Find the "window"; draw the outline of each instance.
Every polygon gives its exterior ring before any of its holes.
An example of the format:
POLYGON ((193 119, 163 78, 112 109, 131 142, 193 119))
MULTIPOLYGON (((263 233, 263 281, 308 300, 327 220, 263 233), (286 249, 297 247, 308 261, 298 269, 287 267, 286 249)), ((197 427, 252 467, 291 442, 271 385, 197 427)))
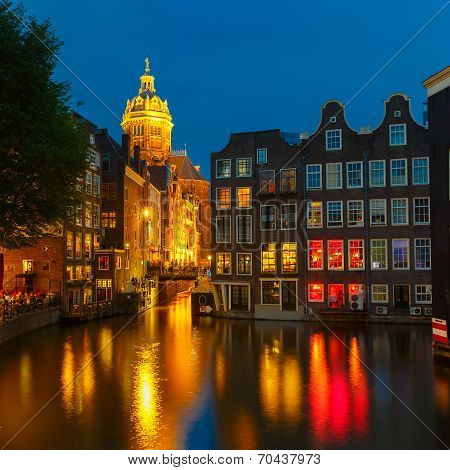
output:
POLYGON ((86 259, 91 259, 92 257, 92 235, 89 233, 85 233, 84 238, 84 255, 86 259))
POLYGON ((342 133, 341 129, 338 129, 334 130, 327 130, 326 133, 326 150, 341 150, 342 148, 342 133))
MULTIPOLYGON (((93 273, 92 268, 93 268, 91 264, 87 264, 85 267, 85 274, 84 278, 87 280, 89 280, 93 279, 93 273)), ((92 301, 92 297, 90 300, 92 301)))
POLYGON ((275 171, 273 170, 266 170, 260 172, 260 193, 263 194, 274 194, 275 190, 275 171))
POLYGON ((296 209, 296 204, 281 204, 281 230, 291 230, 297 228, 296 209))
POLYGON ((373 239, 370 241, 371 245, 370 247, 371 253, 371 264, 372 270, 384 270, 388 268, 387 261, 387 240, 383 239, 373 239))
POLYGON ((311 302, 324 302, 324 285, 322 284, 308 284, 308 301, 311 302))
POLYGON ((66 257, 69 258, 73 258, 74 254, 74 245, 73 232, 67 232, 66 235, 66 257))
POLYGON ((408 225, 408 200, 405 198, 396 198, 391 200, 392 222, 391 220, 392 225, 408 225))
POLYGON ((306 166, 307 176, 307 183, 306 181, 307 188, 305 189, 309 190, 322 189, 322 164, 310 164, 306 166))
POLYGON ((110 211, 106 212, 102 212, 102 227, 106 229, 111 229, 116 227, 116 212, 114 211, 110 211))
POLYGON ((294 169, 282 169, 281 172, 281 192, 285 194, 294 193, 296 192, 296 170, 294 169))
POLYGON ((261 256, 262 266, 261 271, 264 273, 276 273, 276 247, 275 243, 263 243, 261 246, 261 256))
POLYGON ((427 304, 431 304, 432 302, 432 286, 430 285, 416 285, 415 288, 415 295, 416 303, 427 304))
POLYGON ((372 302, 377 303, 388 303, 388 285, 376 284, 372 284, 371 288, 372 292, 372 302))
POLYGON ((97 282, 97 290, 96 288, 97 301, 111 300, 112 298, 112 280, 110 279, 98 279, 97 282))
POLYGON ((285 242, 287 243, 282 243, 282 273, 297 273, 297 244, 295 243, 285 242))
POLYGON ((364 240, 348 240, 349 254, 349 270, 364 270, 364 240))
POLYGON ((265 148, 260 148, 262 149, 257 149, 257 164, 263 164, 267 163, 267 149, 265 148))
POLYGON ((392 241, 393 269, 398 270, 405 270, 409 269, 409 239, 393 239, 392 241))
POLYGON ((276 230, 276 207, 273 205, 261 205, 260 208, 260 229, 263 231, 272 230, 276 230))
POLYGON ((413 209, 414 223, 415 225, 428 224, 430 223, 430 197, 425 197, 423 198, 413 198, 413 209))
POLYGON ((360 227, 364 226, 364 209, 362 200, 349 200, 347 203, 347 225, 350 227, 360 227))
POLYGON ((85 204, 85 227, 90 228, 92 227, 92 203, 88 201, 86 201, 85 204))
POLYGON ((102 157, 102 172, 106 173, 110 172, 110 155, 108 154, 103 154, 102 157))
POLYGON ((216 196, 217 210, 228 209, 230 209, 231 205, 231 188, 216 188, 216 196))
POLYGON ((424 185, 429 184, 429 158, 425 157, 426 158, 413 158, 413 185, 424 185))
POLYGON ((101 196, 103 200, 116 200, 117 198, 117 184, 115 183, 103 183, 101 186, 101 196))
POLYGON ((344 268, 343 240, 328 240, 328 270, 343 270, 344 268))
POLYGON ((231 243, 231 216, 216 216, 216 243, 231 243))
POLYGON ((308 240, 308 270, 323 270, 323 240, 308 240))
POLYGON ((389 138, 390 146, 405 145, 406 143, 406 124, 398 124, 394 125, 390 125, 389 128, 389 138))
POLYGON ((249 297, 249 286, 245 285, 231 285, 231 294, 230 298, 231 302, 230 308, 234 310, 248 310, 249 304, 248 305, 249 297))
POLYGON ((237 188, 237 207, 240 208, 250 208, 251 206, 251 188, 249 187, 239 187, 241 188, 237 188))
POLYGON ((280 281, 261 281, 261 304, 280 305, 280 281))
POLYGON ((76 225, 81 226, 83 225, 83 208, 82 204, 80 204, 76 206, 75 211, 75 221, 76 225))
POLYGON ((252 173, 251 164, 251 159, 249 158, 239 158, 235 161, 237 162, 236 169, 236 176, 239 177, 250 177, 252 173))
POLYGON ((252 215, 238 215, 237 218, 237 243, 252 243, 252 215))
POLYGON ((322 213, 322 201, 309 201, 307 204, 307 228, 319 228, 323 226, 322 213))
POLYGON ((122 257, 120 256, 116 256, 116 260, 115 264, 116 270, 121 270, 122 266, 122 257))
POLYGON ((342 163, 326 163, 326 185, 327 189, 342 189, 342 163))
POLYGON ((231 176, 231 160, 227 159, 223 160, 217 160, 216 163, 216 177, 219 178, 230 178, 231 176))
POLYGON ((343 223, 342 210, 342 201, 327 201, 327 227, 342 227, 343 223))
POLYGON ((386 220, 386 199, 370 199, 370 226, 382 225, 386 225, 387 221, 386 220))
POLYGON ((415 270, 427 270, 431 269, 431 238, 426 238, 422 239, 414 239, 415 251, 415 270))
POLYGON ((92 172, 88 171, 86 171, 85 185, 85 189, 87 194, 92 194, 92 172))
POLYGON ((252 254, 248 253, 237 253, 237 274, 240 275, 251 275, 252 271, 252 254))
POLYGON ((216 253, 216 273, 219 274, 231 274, 231 253, 216 253))
POLYGON ((407 159, 396 159, 390 161, 391 169, 391 186, 402 186, 407 185, 407 159))
POLYGON ((369 161, 369 187, 385 187, 385 160, 375 160, 373 161, 369 161))
POLYGON ((363 188, 363 162, 358 161, 356 162, 347 162, 347 188, 363 188))
POLYGON ((99 228, 100 226, 100 205, 96 204, 94 204, 93 207, 93 227, 95 228, 99 228))
POLYGON ((75 237, 75 255, 77 259, 82 258, 82 237, 81 233, 77 233, 75 237))
POLYGON ((328 284, 328 304, 331 309, 336 309, 343 308, 345 296, 344 295, 344 284, 328 284))
POLYGON ((109 256, 99 256, 99 270, 109 270, 109 256))
POLYGON ((99 197, 100 197, 100 187, 101 179, 99 175, 94 175, 94 196, 99 197))

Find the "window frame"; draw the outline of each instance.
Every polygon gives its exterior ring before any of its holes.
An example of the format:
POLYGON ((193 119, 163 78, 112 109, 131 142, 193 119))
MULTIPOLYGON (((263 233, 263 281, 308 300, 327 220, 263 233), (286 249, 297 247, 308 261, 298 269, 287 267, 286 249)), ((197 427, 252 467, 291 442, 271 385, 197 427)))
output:
POLYGON ((239 157, 237 158, 236 159, 236 178, 247 178, 252 176, 252 159, 249 157, 239 157), (249 162, 249 166, 250 172, 249 174, 241 175, 240 176, 238 172, 239 170, 239 161, 242 161, 245 160, 249 162))
POLYGON ((359 239, 355 238, 357 239, 348 239, 347 242, 347 246, 348 266, 348 270, 351 271, 365 271, 366 267, 366 259, 365 240, 363 239, 359 239), (355 241, 362 242, 361 244, 362 254, 362 263, 363 263, 362 267, 357 268, 351 267, 351 249, 350 244, 355 241))
POLYGON ((373 238, 375 239, 370 239, 370 269, 373 271, 385 271, 389 269, 388 248, 388 240, 384 238, 373 238), (385 243, 384 249, 385 259, 385 267, 379 267, 377 268, 373 267, 373 254, 372 250, 376 248, 381 249, 380 247, 374 247, 372 243, 376 241, 384 241, 385 243))
POLYGON ((282 231, 297 230, 298 221, 297 220, 297 202, 293 202, 291 203, 284 203, 280 205, 280 228, 282 231), (287 207, 288 206, 294 206, 294 221, 295 225, 294 227, 284 228, 283 225, 283 207, 287 207))
POLYGON ((343 213, 343 201, 341 200, 336 200, 338 201, 332 200, 334 201, 327 201, 327 228, 339 228, 343 227, 343 218, 344 220, 343 213), (340 224, 336 225, 330 225, 329 216, 329 208, 330 204, 337 204, 335 203, 340 204, 340 224))
POLYGON ((297 191, 297 169, 295 168, 282 168, 280 171, 280 193, 283 194, 295 194, 297 191), (294 171, 294 190, 292 191, 283 191, 283 172, 287 172, 285 171, 294 171))
POLYGON ((323 186, 322 164, 320 163, 316 163, 312 164, 307 164, 306 167, 306 190, 309 191, 317 191, 322 190, 323 186), (320 186, 318 187, 310 187, 309 184, 309 169, 312 167, 319 167, 319 174, 320 186))
POLYGON ((285 242, 281 242, 281 247, 280 251, 281 257, 281 273, 284 274, 297 274, 298 272, 298 246, 297 242, 283 241, 285 242), (291 245, 295 245, 295 270, 293 271, 285 271, 284 268, 283 247, 287 244, 291 245))
POLYGON ((216 252, 216 262, 215 267, 216 275, 222 275, 231 276, 232 274, 232 254, 231 252, 227 252, 219 251, 221 252, 216 252), (219 262, 218 264, 218 259, 219 255, 228 255, 229 257, 229 264, 230 266, 229 273, 219 272, 218 270, 219 262))
POLYGON ((308 239, 307 242, 307 263, 308 271, 323 271, 324 269, 324 240, 322 239, 308 239), (310 250, 311 252, 310 244, 313 242, 320 242, 321 246, 321 253, 322 251, 321 258, 321 267, 319 268, 313 268, 311 267, 310 258, 310 250))
POLYGON ((235 216, 236 232, 236 243, 245 244, 249 244, 253 243, 253 225, 252 214, 239 214, 235 216), (239 238, 239 219, 243 219, 244 218, 250 219, 250 240, 245 241, 241 241, 239 238))
POLYGON ((307 224, 307 229, 318 229, 323 228, 323 201, 315 201, 309 200, 311 201, 307 201, 307 208, 306 212, 307 224), (310 220, 310 208, 312 208, 312 203, 320 203, 320 208, 321 218, 320 225, 310 225, 309 218, 310 220))
POLYGON ((216 215, 215 226, 215 237, 216 243, 231 243, 231 241, 232 235, 231 237, 232 231, 231 216, 229 215, 216 215), (218 226, 217 221, 219 218, 228 219, 229 221, 229 236, 227 240, 228 241, 218 241, 218 232, 217 228, 218 226))
POLYGON ((391 254, 392 270, 395 271, 409 271, 411 267, 411 259, 410 246, 410 239, 405 237, 400 237, 396 238, 392 238, 391 245, 391 254), (402 240, 407 242, 407 268, 403 267, 401 268, 395 267, 394 246, 394 241, 397 240, 402 240))
POLYGON ((263 147, 264 148, 257 148, 256 151, 256 164, 260 165, 263 164, 267 164, 268 160, 268 153, 267 148, 263 147), (264 162, 260 162, 259 159, 259 151, 264 151, 265 155, 265 160, 264 162))
POLYGON ((429 185, 430 183, 430 161, 429 157, 415 157, 413 158, 412 159, 412 184, 416 186, 422 186, 429 185), (421 182, 419 183, 415 182, 415 174, 414 172, 415 168, 414 163, 418 160, 426 160, 427 162, 427 182, 423 183, 421 182))
POLYGON ((389 146, 402 146, 407 145, 407 127, 406 123, 399 123, 397 124, 393 124, 389 125, 389 146), (395 127, 400 127, 398 126, 402 126, 404 130, 404 142, 402 143, 392 143, 392 129, 395 127))
POLYGON ((430 284, 416 284, 414 287, 414 299, 416 304, 425 305, 432 305, 433 301, 432 294, 432 285, 430 284), (427 295, 427 293, 423 294, 423 293, 418 294, 417 289, 419 287, 421 287, 430 288, 431 292, 430 294, 431 298, 431 300, 429 301, 419 301, 417 297, 419 295, 427 295))
POLYGON ((236 209, 239 210, 244 210, 251 209, 252 207, 252 187, 250 186, 246 186, 244 187, 236 187, 236 209), (248 189, 249 191, 249 205, 247 206, 240 206, 239 203, 239 189, 248 189))
POLYGON ((275 280, 269 279, 263 279, 261 280, 260 281, 260 297, 261 305, 277 305, 281 306, 281 281, 279 280, 273 279, 275 280), (267 303, 267 304, 263 302, 264 297, 263 294, 263 283, 266 282, 270 282, 274 283, 278 282, 279 286, 278 287, 278 303, 267 303))
POLYGON ((325 301, 325 293, 324 284, 322 283, 318 283, 312 282, 314 283, 308 283, 307 291, 308 295, 308 303, 324 303, 325 301), (321 300, 312 300, 311 297, 311 288, 314 284, 315 285, 321 286, 321 291, 322 295, 321 300))
POLYGON ((409 177, 408 176, 408 159, 406 158, 392 158, 394 159, 390 159, 389 163, 390 165, 390 186, 393 187, 397 187, 408 186, 409 177), (404 161, 405 163, 405 182, 403 183, 393 183, 393 173, 392 163, 395 161, 404 161))
POLYGON ((277 206, 274 204, 261 204, 260 207, 260 230, 264 232, 273 231, 277 229, 277 206), (262 211, 263 207, 273 207, 274 209, 274 228, 269 229, 263 228, 262 223, 262 211))
MULTIPOLYGON (((266 169, 262 170, 259 170, 259 188, 258 195, 263 195, 261 196, 270 195, 274 195, 276 192, 276 177, 275 170, 273 169, 266 169), (267 172, 265 173, 271 172, 274 176, 269 179, 273 181, 273 192, 267 192, 265 189, 263 192, 262 182, 262 178, 261 173, 267 172)), ((267 186, 266 184, 264 188, 267 186)))
POLYGON ((236 275, 248 276, 252 276, 252 263, 253 259, 252 257, 252 253, 246 252, 237 252, 236 255, 236 275), (250 257, 250 273, 245 273, 239 272, 239 255, 245 255, 250 257))
POLYGON ((391 225, 394 226, 408 226, 409 224, 409 198, 407 197, 399 197, 395 198, 391 198, 391 225), (406 200, 406 208, 405 206, 406 214, 406 222, 404 223, 396 223, 394 220, 394 205, 393 201, 396 200, 406 200))
POLYGON ((386 160, 379 159, 377 160, 369 160, 369 187, 386 187, 386 160), (379 163, 382 162, 383 164, 383 179, 384 183, 382 184, 373 184, 372 181, 372 177, 371 170, 372 172, 371 165, 373 163, 379 163))
POLYGON ((389 285, 387 284, 371 284, 371 303, 376 304, 389 304, 389 285), (386 291, 385 290, 386 300, 374 300, 374 287, 385 287, 386 291))
POLYGON ((430 271, 432 268, 432 256, 431 258, 432 252, 431 253, 432 247, 432 241, 431 237, 416 237, 413 244, 414 250, 414 269, 418 271, 430 271), (428 247, 429 251, 429 267, 417 267, 417 242, 420 240, 427 240, 429 243, 428 247))
POLYGON ((351 199, 347 200, 347 228, 364 227, 365 225, 365 213, 364 200, 362 199, 351 199), (362 219, 361 223, 354 224, 350 225, 350 219, 349 214, 350 216, 350 211, 349 207, 351 202, 356 202, 361 203, 362 219))
MULTIPOLYGON (((429 196, 419 197, 421 196, 417 197, 413 197, 413 225, 430 225, 431 223, 431 211, 430 198, 429 196), (428 200, 428 222, 417 222, 416 219, 416 200, 420 200, 418 199, 423 199, 428 200)), ((424 207, 426 206, 422 206, 420 207, 424 207)))
POLYGON ((387 200, 385 199, 380 198, 376 198, 374 199, 370 199, 369 202, 369 226, 387 226, 388 221, 387 200), (384 203, 384 215, 385 219, 384 223, 373 223, 372 220, 372 202, 374 202, 375 201, 383 201, 384 203))
POLYGON ((342 138, 342 129, 327 129, 325 133, 325 150, 328 151, 338 151, 342 150, 343 139, 342 138), (329 138, 331 139, 339 137, 339 146, 337 147, 330 147, 329 144, 329 138), (336 132, 339 134, 336 136, 331 136, 331 133, 335 133, 336 132))
POLYGON ((344 240, 340 239, 329 239, 331 240, 327 240, 327 267, 328 271, 344 271, 345 267, 345 247, 344 240), (341 263, 341 267, 337 268, 331 267, 330 264, 330 243, 332 243, 333 242, 340 242, 341 246, 342 254, 341 263))
POLYGON ((232 168, 231 159, 229 158, 225 158, 221 159, 217 159, 216 162, 216 179, 224 179, 231 178, 232 172, 232 168), (223 162, 225 161, 229 162, 230 168, 229 175, 227 176, 219 176, 218 173, 218 164, 219 162, 223 162))
POLYGON ((226 210, 230 210, 231 208, 231 202, 232 194, 231 187, 217 187, 216 190, 216 209, 217 211, 226 210), (220 190, 228 190, 229 192, 229 200, 228 207, 224 208, 219 207, 219 199, 218 195, 220 190))
POLYGON ((364 184, 364 162, 362 161, 349 161, 347 162, 346 163, 346 185, 347 189, 359 189, 363 188, 364 184), (354 186, 349 184, 349 165, 353 165, 351 164, 359 164, 361 165, 361 169, 360 173, 361 177, 361 184, 357 186, 354 186))
MULTIPOLYGON (((275 242, 263 242, 262 244, 261 242, 260 250, 261 256, 260 258, 261 262, 260 266, 261 274, 276 274, 277 272, 278 265, 277 260, 277 247, 275 242), (274 249, 273 251, 274 255, 273 260, 274 258, 274 269, 275 270, 271 271, 264 270, 264 260, 263 249, 263 245, 274 245, 274 249)), ((264 253, 272 253, 272 250, 266 250, 264 253)))
POLYGON ((326 164, 326 189, 329 190, 338 190, 343 188, 343 179, 342 166, 342 162, 329 162, 327 163, 326 164), (329 173, 328 168, 332 165, 338 165, 340 177, 340 185, 338 186, 330 186, 328 182, 329 180, 329 176, 328 178, 329 173))

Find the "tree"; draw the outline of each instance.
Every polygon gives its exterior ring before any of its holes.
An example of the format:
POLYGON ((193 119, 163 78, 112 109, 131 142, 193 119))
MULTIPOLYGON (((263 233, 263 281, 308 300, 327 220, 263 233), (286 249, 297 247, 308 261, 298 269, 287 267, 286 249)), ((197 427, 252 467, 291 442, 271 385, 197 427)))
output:
POLYGON ((77 203, 80 196, 76 188, 78 179, 84 174, 88 144, 87 129, 71 114, 68 82, 56 82, 53 76, 57 60, 55 56, 62 45, 52 29, 49 21, 40 22, 35 18, 27 15, 22 5, 12 8, 11 3, 1 3, 0 10, 0 247, 16 248, 34 243, 45 234, 51 226, 64 220, 69 207, 77 203))

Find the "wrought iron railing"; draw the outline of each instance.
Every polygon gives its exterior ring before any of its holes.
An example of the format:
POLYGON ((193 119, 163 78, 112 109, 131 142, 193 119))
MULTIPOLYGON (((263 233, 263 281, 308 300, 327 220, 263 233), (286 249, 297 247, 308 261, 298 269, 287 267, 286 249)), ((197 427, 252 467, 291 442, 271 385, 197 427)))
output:
POLYGON ((33 313, 37 311, 41 311, 61 305, 61 299, 55 295, 50 297, 42 298, 31 298, 26 300, 22 299, 18 300, 10 300, 0 299, 0 322, 8 321, 8 320, 33 313))

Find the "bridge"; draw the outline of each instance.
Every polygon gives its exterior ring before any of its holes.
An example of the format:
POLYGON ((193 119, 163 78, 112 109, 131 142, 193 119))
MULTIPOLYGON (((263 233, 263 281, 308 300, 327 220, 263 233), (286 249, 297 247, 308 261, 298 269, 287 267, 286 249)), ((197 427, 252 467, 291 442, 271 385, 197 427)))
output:
POLYGON ((159 274, 158 277, 160 282, 175 281, 193 281, 197 280, 199 274, 195 273, 176 273, 170 274, 166 273, 164 274, 159 274))

